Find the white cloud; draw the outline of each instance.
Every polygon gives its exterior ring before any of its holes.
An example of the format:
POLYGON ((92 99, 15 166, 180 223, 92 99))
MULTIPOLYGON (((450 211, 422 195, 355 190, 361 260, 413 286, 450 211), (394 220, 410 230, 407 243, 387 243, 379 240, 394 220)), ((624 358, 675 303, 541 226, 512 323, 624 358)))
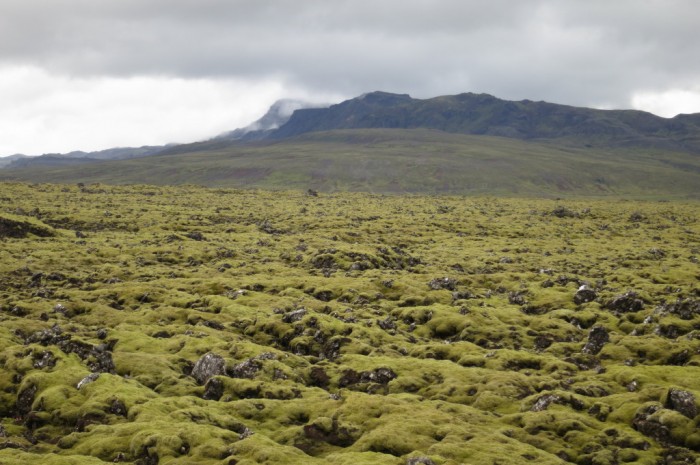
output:
POLYGON ((632 100, 632 104, 633 108, 651 112, 657 115, 667 117, 672 117, 684 113, 697 113, 700 109, 700 88, 690 90, 675 89, 659 92, 643 92, 633 95, 632 100))
POLYGON ((292 96, 310 98, 303 93, 285 86, 281 80, 205 79, 188 79, 159 76, 117 77, 86 77, 78 78, 62 75, 53 75, 37 67, 4 67, 0 74, 0 156, 16 153, 36 154, 77 150, 91 151, 118 146, 154 145, 171 142, 190 142, 207 138, 248 124, 261 116, 274 101, 280 98, 292 96))

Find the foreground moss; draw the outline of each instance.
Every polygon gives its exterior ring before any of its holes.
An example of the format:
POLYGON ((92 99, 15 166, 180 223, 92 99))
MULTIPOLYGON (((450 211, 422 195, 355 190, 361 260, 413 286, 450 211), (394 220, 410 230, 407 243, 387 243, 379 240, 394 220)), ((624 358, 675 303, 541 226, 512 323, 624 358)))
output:
POLYGON ((133 186, 127 187, 0 184, 0 218, 37 229, 0 237, 0 410, 2 417, 0 463, 88 464, 117 462, 138 464, 289 463, 453 464, 466 463, 698 463, 700 436, 697 432, 700 366, 700 208, 694 203, 529 200, 422 196, 390 197, 365 194, 320 194, 133 186), (196 364, 205 354, 221 363, 220 368, 203 376, 196 364))

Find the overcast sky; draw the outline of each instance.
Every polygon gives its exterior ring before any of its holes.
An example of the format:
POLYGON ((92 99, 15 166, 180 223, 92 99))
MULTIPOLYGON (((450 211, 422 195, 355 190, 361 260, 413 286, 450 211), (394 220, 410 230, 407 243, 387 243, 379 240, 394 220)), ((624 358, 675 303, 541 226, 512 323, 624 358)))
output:
POLYGON ((420 98, 465 92, 489 93, 504 99, 528 99, 602 108, 640 108, 666 117, 700 111, 700 0, 687 0, 0 0, 0 155, 60 152, 200 140, 252 123, 279 97, 333 103, 374 90, 404 93, 420 98))

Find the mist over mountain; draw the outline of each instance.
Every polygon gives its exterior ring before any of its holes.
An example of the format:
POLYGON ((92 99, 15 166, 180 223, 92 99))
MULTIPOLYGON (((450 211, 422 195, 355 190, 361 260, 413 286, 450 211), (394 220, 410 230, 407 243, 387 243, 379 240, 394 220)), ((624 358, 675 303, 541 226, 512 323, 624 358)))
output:
POLYGON ((327 107, 329 105, 320 105, 293 99, 282 99, 275 102, 262 117, 244 128, 239 128, 222 134, 214 138, 216 140, 255 140, 264 138, 287 122, 296 110, 327 107))

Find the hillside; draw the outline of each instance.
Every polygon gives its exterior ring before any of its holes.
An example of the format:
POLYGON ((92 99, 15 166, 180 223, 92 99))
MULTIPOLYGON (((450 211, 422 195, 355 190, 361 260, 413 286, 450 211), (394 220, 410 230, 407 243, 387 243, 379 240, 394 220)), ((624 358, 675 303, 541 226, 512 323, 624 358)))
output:
POLYGON ((224 187, 252 187, 274 189, 313 189, 323 191, 362 191, 384 193, 490 194, 516 196, 575 196, 696 197, 700 196, 700 156, 685 152, 654 149, 618 148, 601 148, 541 141, 525 141, 500 137, 456 134, 424 129, 355 129, 309 133, 289 139, 246 143, 217 140, 174 147, 159 155, 122 161, 85 164, 79 167, 18 169, 0 171, 0 179, 38 182, 134 184, 194 184, 224 187))
POLYGON ((104 160, 119 160, 149 156, 161 152, 170 146, 151 146, 115 148, 91 152, 76 151, 65 154, 46 154, 38 156, 33 156, 17 155, 8 157, 0 158, 0 168, 13 169, 17 169, 39 167, 55 167, 74 166, 104 160))
POLYGON ((509 199, 240 190, 158 186, 0 184, 0 464, 99 465, 118 463, 137 465, 323 465, 596 464, 687 465, 700 463, 700 287, 700 207, 694 202, 509 199))

